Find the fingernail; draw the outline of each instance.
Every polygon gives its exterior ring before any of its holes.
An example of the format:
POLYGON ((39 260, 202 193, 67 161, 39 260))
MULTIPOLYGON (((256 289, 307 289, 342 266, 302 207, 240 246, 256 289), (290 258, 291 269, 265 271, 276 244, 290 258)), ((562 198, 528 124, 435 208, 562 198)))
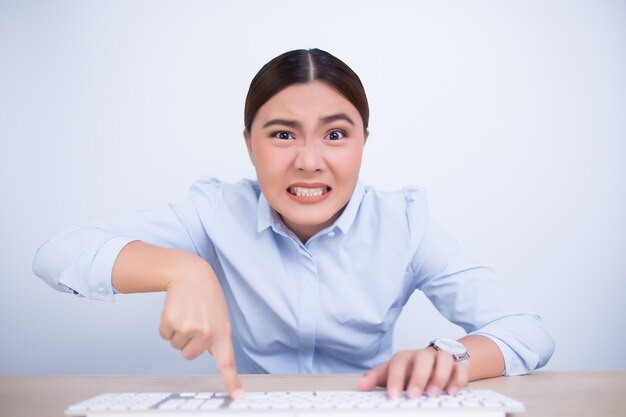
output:
POLYGON ((400 391, 396 388, 390 388, 392 389, 388 389, 388 394, 389 398, 394 399, 398 399, 400 396, 400 391))
POLYGON ((236 399, 243 399, 245 395, 245 391, 241 388, 236 388, 233 394, 233 398, 236 399))
POLYGON ((417 387, 410 387, 407 392, 409 397, 412 398, 416 398, 421 396, 421 390, 417 387))
POLYGON ((439 387, 435 386, 429 386, 427 390, 427 393, 429 397, 435 397, 439 395, 440 394, 440 390, 439 387))
POLYGON ((458 391, 458 389, 454 387, 450 387, 447 391, 450 396, 454 396, 458 391))

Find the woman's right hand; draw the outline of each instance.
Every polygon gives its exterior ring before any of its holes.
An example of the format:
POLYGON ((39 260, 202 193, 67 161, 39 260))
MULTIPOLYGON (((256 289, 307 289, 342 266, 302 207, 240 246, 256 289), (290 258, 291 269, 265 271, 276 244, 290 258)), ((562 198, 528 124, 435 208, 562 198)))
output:
POLYGON ((231 330, 228 312, 222 289, 215 274, 210 266, 201 259, 196 262, 189 262, 185 267, 166 287, 166 296, 160 324, 160 334, 162 338, 171 342, 172 347, 181 351, 182 355, 185 359, 193 360, 207 350, 213 357, 227 390, 232 398, 242 398, 244 394, 242 386, 237 374, 231 337, 231 330))
POLYGON ((115 262, 112 273, 112 284, 121 293, 134 293, 158 291, 167 291, 160 326, 160 336, 170 341, 173 347, 180 350, 186 359, 194 359, 205 351, 210 352, 213 356, 227 390, 233 398, 243 397, 243 390, 237 374, 231 338, 231 331, 227 307, 221 287, 211 266, 203 259, 195 254, 174 249, 163 248, 139 241, 133 241, 125 246, 120 252, 115 262))

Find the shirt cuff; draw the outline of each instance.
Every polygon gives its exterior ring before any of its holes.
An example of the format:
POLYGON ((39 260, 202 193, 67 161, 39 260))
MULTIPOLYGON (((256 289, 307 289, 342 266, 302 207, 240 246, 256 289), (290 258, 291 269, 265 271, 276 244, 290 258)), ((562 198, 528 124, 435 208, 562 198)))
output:
POLYGON ((522 375, 531 372, 525 368, 522 362, 517 354, 514 350, 501 340, 489 334, 478 332, 472 332, 471 335, 480 335, 488 338, 495 342, 499 348, 503 356, 505 364, 505 368, 501 376, 509 376, 522 375))
POLYGON ((114 290, 111 282, 112 274, 112 270, 117 257, 123 248, 130 242, 137 240, 126 236, 116 236, 105 241, 94 257, 89 270, 87 278, 90 298, 104 301, 113 302, 116 291, 114 290))

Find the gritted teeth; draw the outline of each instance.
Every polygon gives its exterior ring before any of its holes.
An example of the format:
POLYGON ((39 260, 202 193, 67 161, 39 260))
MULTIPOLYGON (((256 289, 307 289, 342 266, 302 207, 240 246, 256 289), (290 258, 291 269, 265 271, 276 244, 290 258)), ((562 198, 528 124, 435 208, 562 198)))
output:
POLYGON ((320 196, 330 191, 331 187, 326 186, 324 187, 307 188, 303 187, 288 187, 287 191, 291 194, 302 197, 320 196))

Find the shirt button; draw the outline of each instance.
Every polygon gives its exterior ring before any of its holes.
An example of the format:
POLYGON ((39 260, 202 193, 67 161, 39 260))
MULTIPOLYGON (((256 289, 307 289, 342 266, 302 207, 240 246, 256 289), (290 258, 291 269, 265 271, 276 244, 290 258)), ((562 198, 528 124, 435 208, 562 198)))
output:
POLYGON ((335 236, 335 231, 331 231, 327 233, 327 236, 331 237, 331 238, 335 236))
POLYGON ((277 230, 281 230, 282 228, 280 224, 275 224, 275 226, 277 230))
POLYGON ((97 290, 98 294, 103 295, 108 295, 108 290, 103 286, 99 286, 97 290))

